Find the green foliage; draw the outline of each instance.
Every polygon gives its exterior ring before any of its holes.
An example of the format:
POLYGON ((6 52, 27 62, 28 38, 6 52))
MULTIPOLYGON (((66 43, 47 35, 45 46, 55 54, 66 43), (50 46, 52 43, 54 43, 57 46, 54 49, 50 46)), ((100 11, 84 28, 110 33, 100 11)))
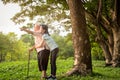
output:
POLYGON ((88 11, 92 12, 97 11, 98 5, 98 1, 96 0, 91 0, 87 1, 84 5, 85 9, 88 11))
MULTIPOLYGON (((119 73, 120 75, 120 68, 106 67, 102 66, 104 65, 104 62, 102 61, 93 61, 93 72, 92 74, 85 77, 78 75, 68 76, 70 77, 65 76, 65 73, 70 70, 71 70, 71 69, 73 65, 73 59, 71 58, 64 60, 57 59, 57 76, 58 80, 119 80, 120 78, 119 73)), ((29 75, 27 78, 27 63, 28 62, 24 61, 8 62, 0 63, 0 79, 3 80, 39 80, 41 75, 41 72, 38 71, 38 68, 37 61, 32 61, 34 60, 30 61, 30 66, 29 75)), ((49 76, 50 74, 50 64, 49 63, 48 68, 47 72, 49 76)))
POLYGON ((34 39, 33 36, 32 36, 29 34, 25 34, 21 35, 20 41, 21 40, 25 43, 30 44, 31 47, 34 43, 34 39))
MULTIPOLYGON (((59 53, 59 58, 66 59, 70 57, 73 57, 74 55, 74 51, 73 46, 72 43, 73 45, 72 40, 72 35, 70 34, 66 35, 68 36, 61 37, 63 36, 58 36, 57 34, 53 34, 52 36, 55 40, 59 46, 60 50, 59 53)), ((94 41, 92 37, 93 36, 90 36, 91 38, 90 37, 91 41, 91 49, 92 59, 95 60, 104 60, 104 57, 103 52, 99 45, 95 42, 94 41)))
POLYGON ((104 60, 104 57, 102 49, 100 48, 98 44, 94 42, 93 44, 92 42, 92 50, 91 48, 92 58, 94 60, 104 60))
POLYGON ((70 35, 64 37, 60 36, 59 36, 55 34, 51 36, 55 39, 55 40, 58 45, 59 45, 59 50, 60 48, 59 53, 59 58, 65 59, 73 56, 74 54, 73 50, 72 41, 70 37, 72 36, 70 35))
POLYGON ((16 36, 16 34, 12 33, 7 33, 9 34, 5 35, 1 33, 0 34, 0 62, 3 61, 11 61, 22 60, 26 60, 26 57, 28 53, 28 48, 29 44, 25 43, 21 40, 18 40, 16 36))
MULTIPOLYGON (((34 1, 30 0, 3 0, 1 1, 5 4, 12 3, 16 3, 21 7, 21 11, 17 13, 16 14, 12 19, 13 21, 14 22, 18 24, 18 23, 22 23, 25 22, 26 18, 26 17, 30 19, 31 20, 32 20, 37 16, 41 16, 39 17, 43 16, 45 16, 47 17, 43 19, 48 19, 52 20, 54 18, 58 18, 55 16, 59 16, 57 15, 61 14, 61 11, 67 8, 68 8, 66 0, 58 1, 60 0, 45 0, 47 1, 43 0, 38 0, 34 1)), ((45 20, 44 20, 45 22, 47 21, 45 20)), ((58 17, 61 18, 63 17, 58 17)))
POLYGON ((4 49, 9 48, 5 46, 9 45, 7 44, 9 43, 9 39, 2 33, 0 33, 0 51, 2 51, 4 49))
POLYGON ((4 63, 0 63, 0 68, 1 66, 0 71, 0 79, 5 80, 18 80, 19 77, 19 80, 25 80, 23 79, 26 75, 25 76, 26 72, 25 73, 27 64, 26 62, 6 62, 4 63), (22 77, 21 78, 21 76, 22 76, 22 77))
MULTIPOLYGON (((71 27, 67 24, 70 23, 70 20, 63 22, 61 22, 61 21, 65 19, 69 19, 70 18, 69 15, 68 6, 66 0, 38 0, 34 1, 30 0, 24 0, 26 1, 22 0, 3 0, 1 1, 5 4, 11 3, 15 3, 18 4, 21 8, 20 12, 17 13, 11 18, 13 22, 17 24, 24 23, 26 20, 26 18, 30 20, 32 20, 36 19, 37 16, 38 21, 41 23, 49 24, 51 28, 52 27, 54 26, 52 24, 56 21, 60 22, 60 25, 60 26, 64 27, 62 26, 69 27, 69 28, 71 27)), ((55 26, 56 26, 55 24, 54 28, 55 30, 55 26)))
POLYGON ((48 5, 49 4, 62 5, 57 7, 60 7, 58 8, 64 9, 68 9, 68 6, 66 0, 46 0, 48 5))
POLYGON ((0 33, 0 62, 3 61, 5 61, 5 57, 7 53, 7 50, 5 49, 9 49, 8 43, 9 44, 10 43, 9 39, 6 37, 8 36, 6 36, 2 33, 0 33))
POLYGON ((111 12, 110 11, 114 4, 114 1, 110 0, 107 0, 103 1, 103 3, 102 14, 106 17, 110 19, 111 17, 111 13, 110 15, 111 12))
MULTIPOLYGON (((97 36, 95 28, 94 29, 95 26, 90 23, 86 24, 88 25, 89 32, 89 36, 91 45, 91 49, 92 59, 95 60, 104 60, 104 57, 103 52, 101 48, 97 42, 96 41, 97 36)), ((103 33, 105 38, 107 36, 104 30, 103 33)))

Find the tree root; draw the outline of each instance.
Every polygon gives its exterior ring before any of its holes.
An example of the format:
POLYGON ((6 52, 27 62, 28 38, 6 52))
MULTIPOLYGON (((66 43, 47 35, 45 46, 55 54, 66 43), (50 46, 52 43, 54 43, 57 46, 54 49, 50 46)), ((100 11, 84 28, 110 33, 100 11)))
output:
POLYGON ((112 67, 120 67, 120 63, 114 63, 113 62, 112 67))
POLYGON ((79 74, 78 69, 77 67, 73 67, 75 68, 71 68, 73 69, 69 71, 66 73, 66 76, 71 76, 75 74, 79 74))
POLYGON ((66 74, 66 76, 71 76, 75 74, 75 75, 79 75, 84 76, 91 74, 93 72, 89 69, 87 69, 85 65, 80 65, 82 66, 77 67, 79 66, 75 66, 71 69, 73 70, 68 71, 66 74))

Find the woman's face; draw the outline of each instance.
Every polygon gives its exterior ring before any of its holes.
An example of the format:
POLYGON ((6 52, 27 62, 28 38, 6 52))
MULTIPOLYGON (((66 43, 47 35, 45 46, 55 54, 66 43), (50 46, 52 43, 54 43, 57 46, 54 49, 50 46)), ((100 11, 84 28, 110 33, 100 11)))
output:
POLYGON ((41 28, 37 25, 34 26, 34 31, 37 31, 41 28))

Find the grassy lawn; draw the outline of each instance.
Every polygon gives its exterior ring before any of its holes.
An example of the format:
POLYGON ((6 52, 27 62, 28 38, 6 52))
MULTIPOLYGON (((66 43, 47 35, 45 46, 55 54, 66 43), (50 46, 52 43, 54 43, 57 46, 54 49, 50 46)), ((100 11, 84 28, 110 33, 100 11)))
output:
MULTIPOLYGON (((71 59, 63 60, 59 60, 58 58, 57 63, 57 76, 58 80, 120 80, 120 68, 104 67, 104 61, 93 61, 93 74, 89 76, 84 77, 80 76, 76 76, 76 75, 69 77, 63 77, 64 74, 71 69, 73 64, 73 60, 70 58, 71 59)), ((38 71, 38 68, 37 61, 33 60, 31 61, 30 62, 30 68, 29 77, 27 77, 27 61, 22 61, 10 62, 6 62, 0 63, 0 80, 40 80, 41 72, 38 71)), ((50 74, 50 65, 48 65, 48 70, 47 72, 49 76, 50 74)))

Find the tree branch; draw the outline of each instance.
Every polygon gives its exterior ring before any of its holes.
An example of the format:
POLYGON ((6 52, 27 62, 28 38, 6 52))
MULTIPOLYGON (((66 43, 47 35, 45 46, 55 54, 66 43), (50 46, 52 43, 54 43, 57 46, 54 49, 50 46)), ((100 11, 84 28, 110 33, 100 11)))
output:
POLYGON ((102 7, 102 0, 99 0, 98 10, 97 15, 97 22, 101 13, 102 7))

